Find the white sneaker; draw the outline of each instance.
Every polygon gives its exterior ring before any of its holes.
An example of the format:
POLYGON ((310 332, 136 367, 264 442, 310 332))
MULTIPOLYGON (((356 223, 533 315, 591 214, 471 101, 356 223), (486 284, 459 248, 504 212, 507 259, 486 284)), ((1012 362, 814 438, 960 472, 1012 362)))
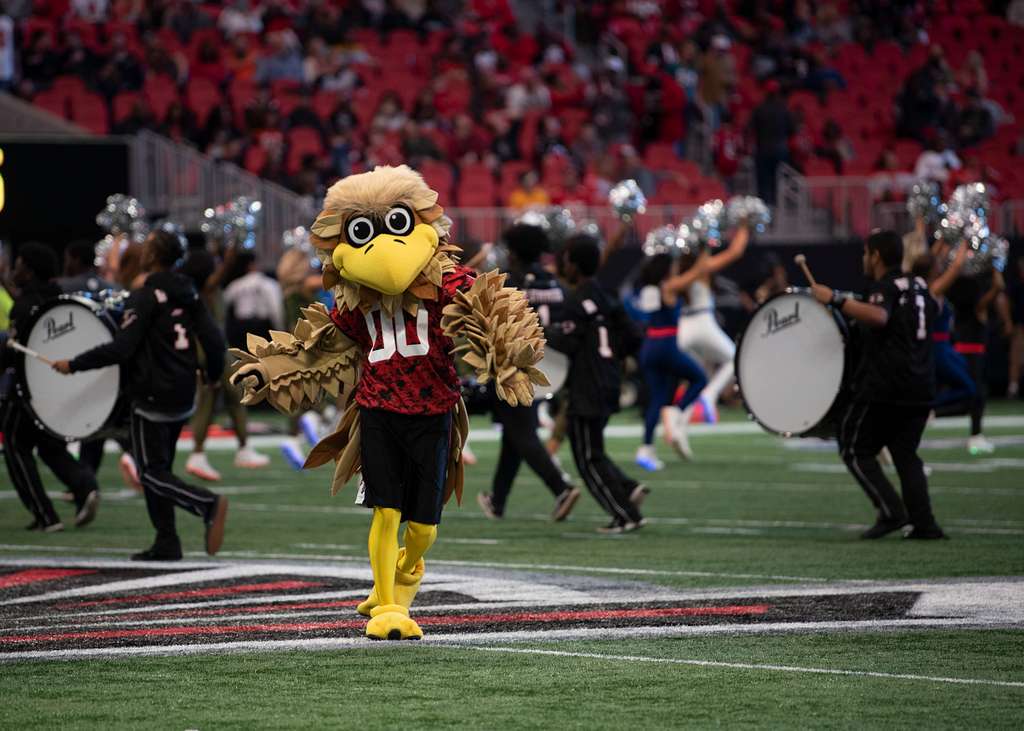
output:
POLYGON ((119 468, 123 480, 128 487, 137 492, 143 492, 143 488, 140 481, 136 464, 131 455, 124 453, 119 460, 119 468))
POLYGON ((690 461, 693 459, 693 453, 687 435, 690 415, 689 407, 685 412, 676 408, 673 416, 672 445, 680 456, 685 460, 690 461))
POLYGON ((648 471, 658 471, 664 469, 664 463, 657 458, 654 448, 650 445, 641 445, 636 452, 635 463, 642 468, 648 471))
POLYGON ((250 469, 266 467, 270 464, 270 458, 250 447, 246 446, 238 450, 235 457, 234 463, 236 467, 250 469))
POLYGON ((204 452, 193 452, 188 458, 185 468, 186 473, 191 474, 205 481, 216 482, 221 480, 221 475, 210 464, 204 452))
POLYGON ((312 411, 307 411, 301 415, 298 421, 299 427, 311 448, 319 442, 322 425, 320 415, 312 411))
POLYGON ((992 454, 995 450, 995 445, 981 434, 977 434, 970 437, 967 444, 969 453, 973 455, 992 454))

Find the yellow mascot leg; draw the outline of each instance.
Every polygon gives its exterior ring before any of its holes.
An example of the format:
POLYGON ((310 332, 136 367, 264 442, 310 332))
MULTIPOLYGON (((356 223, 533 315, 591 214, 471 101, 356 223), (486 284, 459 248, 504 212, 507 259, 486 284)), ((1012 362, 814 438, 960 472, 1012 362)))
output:
POLYGON ((372 639, 420 639, 422 632, 413 620, 409 618, 407 608, 395 603, 395 580, 398 557, 397 533, 401 520, 401 512, 395 509, 383 508, 374 508, 368 543, 370 561, 379 605, 371 610, 371 619, 366 628, 366 635, 372 639))
MULTIPOLYGON (((426 568, 422 558, 436 540, 437 526, 409 521, 405 533, 405 547, 398 550, 395 580, 395 602, 409 609, 418 591, 426 568)), ((357 611, 364 616, 371 616, 372 609, 381 604, 375 585, 368 598, 358 605, 357 611)))

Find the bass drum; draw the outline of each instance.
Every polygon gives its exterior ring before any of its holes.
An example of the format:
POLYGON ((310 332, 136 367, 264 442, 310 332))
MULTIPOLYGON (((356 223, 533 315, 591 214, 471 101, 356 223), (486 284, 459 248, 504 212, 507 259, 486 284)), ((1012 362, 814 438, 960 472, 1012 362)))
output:
POLYGON ((835 310, 816 301, 807 289, 790 289, 764 302, 754 313, 740 339, 735 358, 737 381, 747 412, 767 431, 787 437, 833 437, 835 433, 835 415, 845 402, 848 382, 852 374, 852 361, 848 330, 845 323, 835 310))
MULTIPOLYGON (((40 360, 24 355, 19 359, 16 389, 18 394, 33 416, 38 427, 58 438, 68 442, 85 440, 109 429, 119 402, 121 378, 120 367, 114 366, 66 375, 60 374, 40 360)), ((89 299, 73 295, 64 295, 41 306, 31 320, 22 344, 51 360, 70 359, 92 348, 112 341, 116 328, 113 319, 105 309, 89 299)))
POLYGON ((547 346, 544 351, 544 356, 536 367, 544 373, 550 382, 550 386, 534 386, 535 399, 549 399, 564 386, 568 376, 570 362, 568 356, 547 346))

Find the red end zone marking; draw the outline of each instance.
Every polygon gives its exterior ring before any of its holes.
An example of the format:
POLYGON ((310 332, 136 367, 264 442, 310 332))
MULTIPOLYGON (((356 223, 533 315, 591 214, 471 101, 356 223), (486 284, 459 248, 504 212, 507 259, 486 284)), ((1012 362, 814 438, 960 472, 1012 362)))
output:
POLYGON ((0 576, 0 589, 69 577, 96 573, 96 570, 72 569, 30 569, 0 576))
MULTIPOLYGON (((147 619, 220 615, 251 613, 259 613, 271 611, 353 607, 357 606, 363 600, 357 599, 338 600, 315 602, 264 604, 253 606, 235 606, 212 609, 185 609, 181 610, 150 613, 144 614, 147 619)), ((121 614, 114 618, 121 620, 139 619, 140 614, 121 614)))
POLYGON ((321 587, 324 583, 293 580, 284 581, 239 585, 228 587, 219 587, 134 596, 117 597, 107 599, 64 604, 57 607, 62 609, 69 608, 77 608, 110 604, 125 603, 138 603, 167 600, 208 597, 228 595, 243 593, 273 591, 321 587))
MULTIPOLYGON (((737 605, 716 607, 679 607, 640 609, 533 612, 447 616, 441 615, 414 617, 420 625, 466 625, 505 622, 548 622, 617 619, 640 619, 666 617, 763 615, 770 609, 770 605, 737 605)), ((145 638, 188 635, 193 636, 220 634, 290 632, 362 628, 368 620, 356 619, 319 622, 210 626, 203 627, 187 626, 116 630, 101 630, 0 637, 0 645, 69 640, 145 638)))

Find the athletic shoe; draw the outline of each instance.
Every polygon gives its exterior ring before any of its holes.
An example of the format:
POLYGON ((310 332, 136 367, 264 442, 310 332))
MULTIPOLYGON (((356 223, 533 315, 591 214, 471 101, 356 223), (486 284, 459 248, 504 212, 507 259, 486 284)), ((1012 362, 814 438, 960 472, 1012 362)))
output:
POLYGON ((462 457, 464 465, 471 466, 477 464, 477 458, 474 452, 470 448, 468 444, 465 444, 462 450, 462 457))
POLYGON ((290 438, 283 441, 281 445, 281 451, 288 464, 292 466, 295 470, 301 470, 305 462, 306 455, 303 451, 298 439, 290 438))
POLYGON ((970 455, 985 455, 994 453, 995 449, 995 445, 981 434, 977 434, 970 437, 967 444, 970 455))
POLYGON ((578 487, 570 487, 565 490, 556 497, 555 506, 552 515, 552 520, 559 522, 567 518, 580 496, 581 492, 578 487))
POLYGON ((673 422, 672 445, 680 456, 685 460, 689 461, 693 460, 693 453, 689 441, 687 432, 689 413, 675 408, 673 416, 673 422))
POLYGON ((641 519, 635 522, 629 521, 624 523, 622 527, 622 533, 632 532, 638 530, 643 527, 647 525, 647 518, 639 518, 641 519))
POLYGON ((143 492, 143 488, 138 473, 136 464, 131 455, 125 453, 120 456, 118 465, 124 482, 128 487, 138 492, 143 492))
POLYGON ((629 499, 635 508, 639 509, 648 495, 651 493, 650 488, 643 484, 639 484, 631 491, 629 499))
POLYGON ((492 495, 489 493, 478 493, 477 498, 477 502, 485 516, 490 519, 501 519, 503 516, 494 509, 492 495))
POLYGON ((877 539, 896 531, 900 530, 907 522, 905 518, 890 520, 878 519, 876 523, 861 534, 860 537, 867 540, 877 539))
POLYGON ((40 530, 45 533, 52 533, 61 532, 64 530, 64 526, 62 522, 58 521, 47 525, 43 525, 40 530))
POLYGON ((890 452, 888 447, 882 447, 878 454, 878 459, 882 466, 887 467, 892 467, 894 463, 890 452))
POLYGON ((150 548, 133 554, 129 557, 133 561, 176 561, 182 559, 182 553, 180 547, 175 551, 171 551, 163 550, 152 547, 150 548))
POLYGON ((645 470, 652 472, 662 470, 665 466, 663 462, 657 458, 653 446, 647 445, 641 445, 637 451, 635 459, 636 464, 645 470))
POLYGON ((318 443, 320 438, 321 420, 320 415, 312 411, 307 411, 300 416, 298 423, 299 427, 310 446, 314 446, 318 443))
POLYGON ((236 467, 248 469, 256 469, 265 467, 270 464, 270 458, 251 447, 247 446, 240 449, 236 454, 234 462, 236 467))
POLYGON ((597 528, 596 531, 602 534, 619 534, 624 532, 626 523, 620 518, 614 518, 608 525, 597 528))
POLYGON ((936 540, 949 539, 938 525, 933 523, 932 525, 923 527, 911 526, 904 534, 904 539, 913 540, 936 540))
POLYGON ((205 481, 216 482, 221 480, 221 475, 210 464, 204 452, 194 452, 188 456, 185 468, 186 473, 191 474, 205 481))
POLYGON ((223 541, 228 505, 228 499, 224 496, 218 496, 217 501, 213 509, 213 514, 211 519, 206 528, 206 551, 208 555, 215 555, 220 549, 223 541))
POLYGON ((77 511, 74 521, 75 527, 83 527, 94 520, 98 509, 99 499, 99 494, 97 490, 93 490, 88 493, 77 511))

